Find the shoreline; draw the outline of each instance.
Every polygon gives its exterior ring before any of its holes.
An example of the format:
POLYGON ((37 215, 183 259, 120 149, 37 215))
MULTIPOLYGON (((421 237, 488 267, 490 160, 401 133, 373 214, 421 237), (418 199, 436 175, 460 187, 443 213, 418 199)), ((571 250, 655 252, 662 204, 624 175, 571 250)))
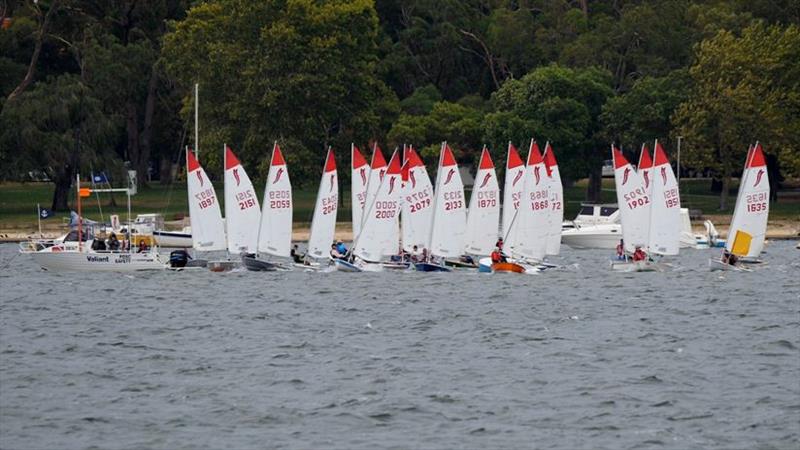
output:
MULTIPOLYGON (((49 225, 42 228, 42 235, 38 236, 38 228, 0 228, 0 243, 17 243, 31 239, 42 238, 47 239, 61 237, 65 232, 65 228, 60 225, 54 226, 49 225)), ((779 219, 768 222, 766 240, 800 240, 800 220, 779 219)), ((304 222, 302 225, 293 227, 292 242, 307 242, 310 234, 310 226, 304 222)), ((337 223, 335 239, 349 242, 353 239, 351 223, 337 223)), ((730 218, 727 216, 708 217, 715 225, 720 237, 727 238, 729 223, 722 218, 730 218)), ((705 229, 702 221, 693 221, 692 228, 695 233, 704 234, 705 229)))

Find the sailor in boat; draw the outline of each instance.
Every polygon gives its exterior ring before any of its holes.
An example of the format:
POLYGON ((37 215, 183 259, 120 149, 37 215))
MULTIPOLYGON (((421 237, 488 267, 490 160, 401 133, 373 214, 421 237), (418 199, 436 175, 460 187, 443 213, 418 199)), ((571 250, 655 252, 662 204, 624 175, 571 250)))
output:
POLYGON ((642 250, 641 246, 636 246, 633 255, 633 261, 644 261, 648 258, 647 257, 646 253, 642 250))
POLYGON ((338 241, 336 245, 337 249, 337 250, 340 254, 345 255, 348 253, 348 249, 347 248, 342 241, 338 241))
POLYGON ((331 245, 330 255, 332 259, 343 259, 346 255, 346 253, 340 253, 339 248, 336 243, 335 243, 331 245))
POLYGON ((137 253, 145 253, 148 249, 148 247, 144 239, 139 240, 138 249, 137 253))
POLYGON ((305 255, 299 252, 299 248, 297 244, 294 244, 291 250, 290 251, 290 255, 293 261, 298 264, 304 264, 305 262, 305 255))
POLYGON ((490 256, 491 256, 492 263, 496 263, 507 262, 507 259, 505 255, 504 256, 501 250, 501 247, 497 246, 496 246, 494 251, 492 252, 490 256))
POLYGON ((418 246, 414 245, 412 248, 412 251, 410 255, 410 261, 414 263, 421 262, 421 254, 418 246))
POLYGON ((738 261, 738 260, 737 256, 731 253, 726 249, 725 248, 722 255, 721 260, 724 264, 728 264, 732 266, 736 266, 738 261))
POLYGON ((429 262, 429 257, 427 248, 423 248, 422 250, 420 262, 425 263, 429 262))
POLYGON ((616 247, 616 256, 617 260, 625 260, 626 258, 624 250, 624 240, 621 239, 619 243, 616 247))

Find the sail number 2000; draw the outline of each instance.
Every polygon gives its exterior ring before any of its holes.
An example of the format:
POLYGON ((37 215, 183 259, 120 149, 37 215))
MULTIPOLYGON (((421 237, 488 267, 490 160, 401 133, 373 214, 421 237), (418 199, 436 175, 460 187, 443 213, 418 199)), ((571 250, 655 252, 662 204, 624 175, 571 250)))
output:
POLYGON ((379 219, 390 219, 395 217, 397 209, 397 201, 375 201, 375 217, 379 219))

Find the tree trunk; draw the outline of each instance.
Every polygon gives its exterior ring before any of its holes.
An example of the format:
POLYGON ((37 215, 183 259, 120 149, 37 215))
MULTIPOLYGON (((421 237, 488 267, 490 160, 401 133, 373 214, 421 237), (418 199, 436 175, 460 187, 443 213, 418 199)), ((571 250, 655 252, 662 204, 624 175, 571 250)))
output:
POLYGON ((731 181, 731 175, 726 171, 722 178, 722 189, 720 193, 720 199, 719 210, 721 211, 727 209, 727 206, 731 181))
MULTIPOLYGON (((58 9, 58 0, 53 0, 41 23, 40 27, 36 35, 36 40, 34 50, 25 76, 18 86, 7 96, 7 101, 10 102, 18 96, 23 93, 26 88, 31 84, 35 75, 35 71, 45 36, 52 16, 58 9)), ((37 7, 35 8, 41 13, 37 7)))
POLYGON ((70 167, 66 166, 61 170, 57 171, 54 177, 55 188, 51 208, 54 211, 69 211, 69 198, 72 182, 74 178, 74 174, 70 167))
POLYGON ((139 186, 146 186, 148 181, 147 177, 151 150, 154 111, 155 111, 156 92, 158 84, 158 76, 156 64, 154 63, 148 83, 147 90, 147 97, 145 103, 143 128, 141 132, 140 139, 139 157, 136 165, 137 169, 137 175, 139 186))
POLYGON ((168 157, 163 157, 160 159, 159 170, 159 181, 161 185, 168 185, 172 183, 174 174, 173 165, 172 161, 168 157))
POLYGON ((599 203, 602 201, 601 188, 602 190, 602 169, 599 165, 595 165, 597 168, 590 171, 587 189, 586 199, 588 202, 599 203))

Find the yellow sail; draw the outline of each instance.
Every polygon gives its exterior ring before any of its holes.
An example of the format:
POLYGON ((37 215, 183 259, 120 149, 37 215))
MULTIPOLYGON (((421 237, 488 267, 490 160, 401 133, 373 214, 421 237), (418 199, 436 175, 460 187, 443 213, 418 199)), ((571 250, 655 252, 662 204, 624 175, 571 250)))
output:
POLYGON ((752 235, 740 230, 737 230, 731 251, 734 254, 738 256, 746 256, 749 252, 751 244, 752 239, 752 235))

